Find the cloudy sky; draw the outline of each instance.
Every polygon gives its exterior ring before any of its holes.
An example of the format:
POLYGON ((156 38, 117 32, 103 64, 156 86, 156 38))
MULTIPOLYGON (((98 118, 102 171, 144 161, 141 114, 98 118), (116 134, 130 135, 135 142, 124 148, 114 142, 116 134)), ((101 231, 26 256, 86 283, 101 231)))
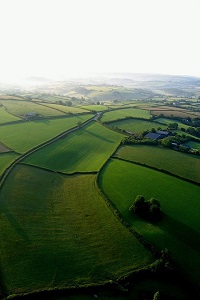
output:
POLYGON ((92 73, 119 72, 134 72, 194 75, 200 76, 200 57, 199 24, 200 0, 0 0, 0 78, 5 80, 30 76, 42 76, 54 78, 64 78, 92 73))

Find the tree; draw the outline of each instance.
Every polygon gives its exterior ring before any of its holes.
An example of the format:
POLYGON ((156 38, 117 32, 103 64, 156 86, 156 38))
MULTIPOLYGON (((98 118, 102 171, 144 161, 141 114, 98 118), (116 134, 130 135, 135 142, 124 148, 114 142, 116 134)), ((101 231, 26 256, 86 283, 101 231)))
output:
POLYGON ((131 212, 136 214, 146 219, 153 220, 157 220, 160 218, 161 214, 160 205, 159 201, 155 198, 150 198, 149 200, 145 200, 144 196, 142 195, 138 195, 135 199, 133 203, 129 209, 131 212))

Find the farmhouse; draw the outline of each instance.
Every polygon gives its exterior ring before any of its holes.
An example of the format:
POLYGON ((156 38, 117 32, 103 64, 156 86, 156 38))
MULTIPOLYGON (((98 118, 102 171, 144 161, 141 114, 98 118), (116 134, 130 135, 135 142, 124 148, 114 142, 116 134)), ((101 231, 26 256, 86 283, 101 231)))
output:
POLYGON ((25 116, 25 118, 32 119, 36 118, 40 115, 38 113, 34 112, 28 112, 25 116))
POLYGON ((162 139, 171 135, 171 133, 167 131, 164 131, 160 130, 155 133, 150 132, 143 137, 148 138, 152 140, 157 140, 162 139))

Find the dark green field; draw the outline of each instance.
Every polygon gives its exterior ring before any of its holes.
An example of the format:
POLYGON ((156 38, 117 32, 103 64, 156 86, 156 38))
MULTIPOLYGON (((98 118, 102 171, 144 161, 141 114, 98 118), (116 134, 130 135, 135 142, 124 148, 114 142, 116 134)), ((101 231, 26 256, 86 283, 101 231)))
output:
POLYGON ((59 288, 89 284, 98 284, 113 280, 131 271, 145 266, 153 261, 151 255, 136 239, 116 218, 98 192, 95 183, 95 175, 66 176, 23 165, 19 165, 14 169, 1 189, 0 202, 0 252, 1 274, 7 294, 21 293, 43 289, 59 288))
POLYGON ((154 245, 160 249, 168 248, 172 254, 172 256, 178 263, 179 267, 197 282, 200 276, 200 247, 198 242, 200 238, 200 221, 199 217, 200 201, 199 202, 200 187, 154 170, 116 159, 111 159, 101 172, 100 181, 100 185, 113 204, 127 221, 140 233, 154 245), (129 208, 132 204, 135 198, 139 194, 144 195, 146 199, 153 197, 157 198, 160 202, 163 213, 163 218, 160 222, 153 224, 145 221, 129 212, 129 208))

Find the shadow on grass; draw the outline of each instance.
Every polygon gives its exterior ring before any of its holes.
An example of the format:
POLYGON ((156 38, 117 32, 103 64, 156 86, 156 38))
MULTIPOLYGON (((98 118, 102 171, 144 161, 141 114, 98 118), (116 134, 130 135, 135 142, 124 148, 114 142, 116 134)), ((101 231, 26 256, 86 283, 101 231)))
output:
POLYGON ((110 143, 114 143, 115 142, 111 140, 104 137, 100 135, 87 130, 85 130, 85 132, 103 141, 110 143))
POLYGON ((7 219, 11 225, 14 230, 27 242, 30 242, 30 240, 24 229, 19 223, 15 217, 6 209, 4 209, 4 213, 7 219))
POLYGON ((189 226, 173 218, 169 215, 165 213, 162 213, 162 219, 158 222, 155 225, 159 227, 164 231, 168 232, 171 235, 176 237, 176 239, 199 251, 200 253, 200 233, 189 226))

